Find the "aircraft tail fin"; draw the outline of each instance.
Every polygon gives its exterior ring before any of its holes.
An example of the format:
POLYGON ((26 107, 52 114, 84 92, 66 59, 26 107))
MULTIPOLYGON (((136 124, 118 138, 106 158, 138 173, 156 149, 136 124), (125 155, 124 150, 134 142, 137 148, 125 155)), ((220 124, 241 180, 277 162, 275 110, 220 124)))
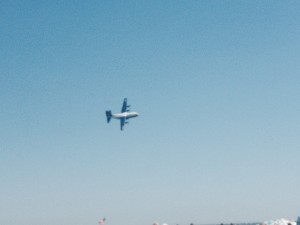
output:
POLYGON ((110 110, 108 111, 106 111, 107 123, 109 123, 112 117, 112 114, 110 110))

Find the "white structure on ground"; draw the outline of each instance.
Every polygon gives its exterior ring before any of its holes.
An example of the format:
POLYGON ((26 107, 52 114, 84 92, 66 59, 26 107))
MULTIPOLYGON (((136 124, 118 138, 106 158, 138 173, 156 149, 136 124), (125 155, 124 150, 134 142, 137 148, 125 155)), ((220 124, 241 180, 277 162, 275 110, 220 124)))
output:
POLYGON ((285 219, 281 218, 283 219, 272 220, 266 221, 261 224, 263 225, 296 225, 298 224, 294 221, 285 219))

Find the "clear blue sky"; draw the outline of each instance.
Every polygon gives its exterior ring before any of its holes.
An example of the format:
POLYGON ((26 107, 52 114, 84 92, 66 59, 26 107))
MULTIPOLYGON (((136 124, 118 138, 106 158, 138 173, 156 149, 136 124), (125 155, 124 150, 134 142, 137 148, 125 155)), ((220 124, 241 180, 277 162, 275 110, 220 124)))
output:
POLYGON ((96 225, 101 217, 107 217, 108 225, 149 225, 156 221, 174 224, 262 221, 281 217, 295 219, 300 213, 300 150, 300 1, 69 1, 1 1, 0 6, 0 162, 0 225, 96 225), (141 114, 120 132, 118 120, 106 125, 105 110, 120 112, 123 97, 127 97, 133 109, 141 114))

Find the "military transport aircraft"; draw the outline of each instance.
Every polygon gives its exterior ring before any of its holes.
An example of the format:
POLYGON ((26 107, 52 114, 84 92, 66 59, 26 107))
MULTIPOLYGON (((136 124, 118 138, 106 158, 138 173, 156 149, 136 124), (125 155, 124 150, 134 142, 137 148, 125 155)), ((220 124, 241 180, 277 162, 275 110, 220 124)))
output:
POLYGON ((106 111, 107 123, 109 123, 111 119, 112 118, 121 120, 120 121, 120 129, 123 130, 124 125, 127 124, 128 124, 128 120, 131 118, 136 117, 140 114, 136 112, 130 112, 129 107, 130 109, 130 105, 127 105, 127 98, 124 98, 122 107, 121 112, 122 113, 112 114, 111 111, 112 110, 106 111))

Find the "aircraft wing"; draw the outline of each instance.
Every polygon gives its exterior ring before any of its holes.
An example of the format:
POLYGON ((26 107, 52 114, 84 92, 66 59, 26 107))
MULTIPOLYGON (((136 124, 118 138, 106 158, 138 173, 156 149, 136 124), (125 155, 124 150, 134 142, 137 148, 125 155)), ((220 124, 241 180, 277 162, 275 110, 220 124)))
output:
POLYGON ((121 118, 120 121, 120 128, 122 131, 125 124, 125 118, 121 118))
POLYGON ((127 105, 127 98, 124 98, 124 99, 121 111, 122 113, 127 111, 128 106, 127 105))

